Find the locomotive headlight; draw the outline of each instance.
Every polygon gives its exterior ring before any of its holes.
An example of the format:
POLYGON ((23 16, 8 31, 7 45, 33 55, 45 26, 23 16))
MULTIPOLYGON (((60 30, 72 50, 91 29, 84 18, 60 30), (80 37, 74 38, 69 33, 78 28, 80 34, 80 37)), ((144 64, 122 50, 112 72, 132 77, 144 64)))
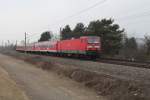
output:
POLYGON ((87 48, 93 48, 93 46, 87 46, 87 48))
POLYGON ((94 48, 100 48, 100 46, 94 46, 94 48))

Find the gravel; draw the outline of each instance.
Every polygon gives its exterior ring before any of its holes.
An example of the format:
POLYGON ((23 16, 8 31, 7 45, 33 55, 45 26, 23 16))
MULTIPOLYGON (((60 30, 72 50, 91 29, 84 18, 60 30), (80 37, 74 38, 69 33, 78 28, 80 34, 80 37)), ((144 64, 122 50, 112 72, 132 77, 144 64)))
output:
POLYGON ((54 57, 44 57, 42 58, 48 61, 51 61, 56 63, 60 63, 66 65, 77 67, 85 70, 93 71, 97 73, 109 75, 116 78, 130 80, 138 81, 146 84, 150 84, 150 69, 143 68, 139 68, 128 66, 118 65, 102 63, 90 61, 79 60, 75 59, 62 58, 54 57))
MULTIPOLYGON (((39 61, 50 62, 57 63, 61 64, 75 67, 86 70, 91 71, 102 74, 108 75, 119 79, 123 79, 136 81, 141 82, 146 84, 150 84, 150 69, 143 68, 139 68, 128 66, 121 65, 109 64, 97 62, 84 60, 77 59, 63 58, 57 57, 45 56, 41 56, 37 55, 36 57, 37 59, 35 60, 39 61)), ((33 56, 29 54, 17 53, 17 56, 21 56, 22 57, 27 55, 29 56, 33 56)), ((14 51, 6 51, 5 49, 5 53, 9 53, 8 52, 12 55, 16 55, 16 52, 14 51)))
POLYGON ((44 56, 35 55, 19 53, 14 51, 8 51, 4 50, 3 53, 22 59, 29 62, 34 62, 33 64, 39 63, 41 66, 41 64, 47 67, 50 67, 48 63, 60 66, 56 68, 60 69, 58 70, 64 71, 66 75, 75 80, 85 84, 87 86, 93 87, 94 89, 98 90, 99 94, 105 95, 105 93, 108 97, 110 95, 111 99, 109 100, 150 100, 150 96, 148 95, 150 92, 150 69, 143 68, 139 68, 128 66, 119 65, 109 64, 91 61, 82 60, 78 59, 62 58, 58 57, 44 56))

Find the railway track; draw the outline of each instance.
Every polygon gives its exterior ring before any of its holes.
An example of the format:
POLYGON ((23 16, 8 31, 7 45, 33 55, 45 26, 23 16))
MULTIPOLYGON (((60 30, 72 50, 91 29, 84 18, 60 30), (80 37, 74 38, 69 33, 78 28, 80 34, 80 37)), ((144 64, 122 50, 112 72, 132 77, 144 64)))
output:
MULTIPOLYGON (((135 61, 127 60, 119 59, 105 58, 100 58, 98 59, 94 60, 96 59, 93 60, 92 61, 105 63, 112 64, 120 65, 129 66, 141 68, 145 68, 150 69, 150 62, 135 61)), ((92 59, 87 58, 83 58, 69 57, 65 56, 67 57, 62 56, 64 57, 58 56, 52 56, 54 57, 58 57, 70 59, 77 59, 91 61, 91 60, 92 59)), ((43 55, 46 56, 50 56, 48 55, 43 55)))
MULTIPOLYGON (((141 68, 145 68, 150 69, 150 62, 135 61, 127 60, 120 59, 106 58, 98 58, 100 59, 93 60, 92 61, 97 62, 106 63, 111 64, 122 65, 136 67, 141 68)), ((90 61, 92 60, 91 59, 90 59, 74 57, 65 57, 63 56, 60 58, 64 57, 62 58, 73 59, 77 59, 90 61)), ((52 55, 42 54, 37 54, 35 55, 44 56, 52 56, 52 55)), ((61 57, 59 56, 54 56, 54 54, 53 57, 61 57)))
MULTIPOLYGON (((93 60, 92 61, 106 63, 111 64, 122 65, 136 67, 141 68, 145 68, 150 69, 150 62, 137 61, 127 60, 120 59, 106 58, 100 58, 98 59, 94 60, 96 59, 93 60)), ((38 54, 41 56, 49 56, 58 57, 70 59, 77 59, 91 61, 91 60, 91 59, 84 57, 86 58, 83 57, 79 58, 77 57, 63 56, 47 55, 45 54, 40 55, 42 54, 38 54)))
POLYGON ((150 62, 134 61, 128 60, 114 59, 106 58, 102 58, 97 60, 99 62, 112 64, 121 65, 129 66, 142 68, 146 68, 150 69, 150 62))

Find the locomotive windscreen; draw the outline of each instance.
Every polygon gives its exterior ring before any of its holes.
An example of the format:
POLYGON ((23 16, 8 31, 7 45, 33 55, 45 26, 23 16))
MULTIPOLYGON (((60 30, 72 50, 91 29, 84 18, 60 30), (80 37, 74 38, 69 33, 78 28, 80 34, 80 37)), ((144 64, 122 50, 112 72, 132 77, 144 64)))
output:
POLYGON ((100 43, 100 38, 96 36, 92 36, 88 37, 88 43, 100 43))

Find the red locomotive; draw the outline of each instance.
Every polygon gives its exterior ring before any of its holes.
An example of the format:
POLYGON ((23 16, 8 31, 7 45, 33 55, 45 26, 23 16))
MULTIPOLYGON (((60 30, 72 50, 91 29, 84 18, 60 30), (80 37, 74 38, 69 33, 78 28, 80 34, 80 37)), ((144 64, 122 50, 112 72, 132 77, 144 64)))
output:
POLYGON ((27 44, 25 49, 25 46, 17 46, 16 50, 18 51, 36 53, 42 53, 53 54, 61 56, 86 56, 94 58, 98 57, 98 56, 101 51, 101 45, 100 38, 97 36, 83 36, 85 37, 81 37, 78 39, 63 40, 59 41, 52 41, 40 42, 28 44, 27 44))

